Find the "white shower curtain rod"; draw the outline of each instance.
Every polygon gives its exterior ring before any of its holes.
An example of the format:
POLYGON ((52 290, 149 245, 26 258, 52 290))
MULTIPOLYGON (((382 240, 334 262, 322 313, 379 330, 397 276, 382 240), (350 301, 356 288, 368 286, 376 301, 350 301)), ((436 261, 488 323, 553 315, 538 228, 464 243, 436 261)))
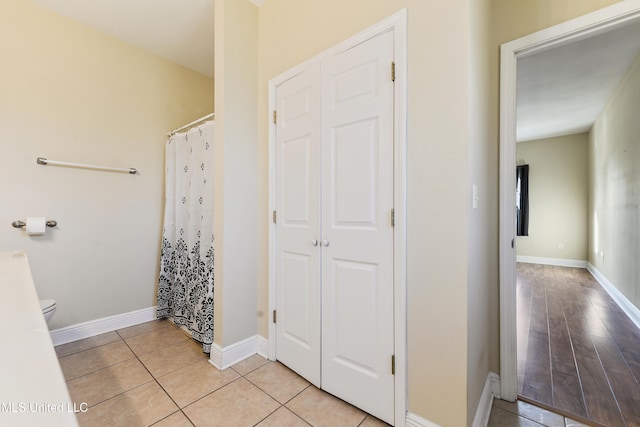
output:
POLYGON ((171 136, 178 132, 199 124, 207 120, 215 117, 215 113, 210 113, 196 120, 178 128, 173 130, 167 134, 167 136, 171 136))

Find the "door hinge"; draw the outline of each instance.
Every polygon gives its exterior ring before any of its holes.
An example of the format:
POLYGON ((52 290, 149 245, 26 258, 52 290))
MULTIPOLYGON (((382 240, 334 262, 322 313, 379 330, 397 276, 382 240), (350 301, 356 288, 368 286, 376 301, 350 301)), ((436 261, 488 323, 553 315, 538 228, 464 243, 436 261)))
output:
POLYGON ((512 239, 511 244, 511 248, 515 248, 515 239, 512 239))
POLYGON ((277 113, 275 109, 273 112, 273 123, 276 124, 277 122, 277 113))
POLYGON ((391 79, 394 83, 395 82, 396 76, 396 66, 395 62, 392 62, 391 65, 391 79))
POLYGON ((395 211, 392 207, 391 212, 391 227, 394 227, 395 225, 395 211))
POLYGON ((273 310, 273 323, 276 323, 276 310, 273 310))
POLYGON ((395 375, 395 355, 392 355, 391 358, 391 374, 394 375, 395 375))
POLYGON ((272 221, 275 225, 276 224, 277 214, 276 215, 276 211, 275 209, 272 213, 272 221))

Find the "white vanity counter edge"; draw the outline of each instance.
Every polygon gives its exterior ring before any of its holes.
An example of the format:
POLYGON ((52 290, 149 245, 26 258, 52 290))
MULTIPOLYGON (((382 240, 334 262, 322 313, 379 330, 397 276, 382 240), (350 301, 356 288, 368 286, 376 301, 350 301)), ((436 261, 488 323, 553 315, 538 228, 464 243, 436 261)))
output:
POLYGON ((52 343, 47 325, 41 310, 26 254, 22 251, 0 251, 0 338, 2 343, 0 353, 0 426, 78 426, 75 411, 86 410, 85 405, 80 402, 72 402, 52 343))

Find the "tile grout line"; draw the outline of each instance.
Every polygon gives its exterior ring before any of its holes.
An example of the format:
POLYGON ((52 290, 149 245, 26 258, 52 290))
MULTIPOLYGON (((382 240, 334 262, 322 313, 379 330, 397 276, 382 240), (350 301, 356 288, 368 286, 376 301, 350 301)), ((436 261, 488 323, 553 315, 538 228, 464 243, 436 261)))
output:
POLYGON ((200 401, 214 393, 215 393, 236 382, 242 378, 244 378, 241 376, 237 378, 212 391, 197 399, 185 406, 185 408, 194 404, 200 401))
MULTIPOLYGON (((312 425, 308 422, 298 414, 288 407, 286 405, 298 396, 312 385, 310 383, 300 391, 294 395, 284 403, 282 403, 273 396, 270 393, 263 389, 257 384, 256 384, 244 375, 240 376, 246 380, 268 396, 273 400, 279 404, 280 406, 270 413, 265 417, 257 423, 255 425, 259 424, 267 418, 279 410, 279 409, 284 408, 289 411, 298 418, 307 424, 311 426, 312 425)), ((269 361, 269 362, 247 373, 247 375, 258 370, 272 362, 273 361, 269 361)))
MULTIPOLYGON (((183 409, 168 392, 162 385, 158 380, 158 379, 148 368, 143 362, 140 358, 121 335, 116 331, 122 340, 132 352, 135 356, 139 362, 145 369, 160 388, 166 395, 175 405, 178 409, 178 410, 155 422, 151 426, 156 424, 162 421, 179 412, 185 417, 192 426, 195 426, 194 422, 193 422, 183 410, 183 409)), ((143 333, 130 336, 129 338, 145 334, 143 333)), ((172 327, 170 326, 166 326, 165 328, 172 327)), ((169 373, 164 374, 168 375, 169 373)))
MULTIPOLYGON (((252 382, 247 378, 245 376, 257 370, 271 362, 268 362, 256 368, 249 371, 244 375, 239 372, 232 367, 226 368, 232 370, 238 374, 239 376, 233 380, 210 392, 191 402, 183 408, 182 408, 174 401, 178 407, 180 412, 182 412, 190 423, 195 426, 195 424, 186 414, 183 409, 196 403, 204 399, 212 394, 222 390, 226 387, 242 379, 244 379, 264 393, 273 400, 279 405, 275 410, 271 412, 264 418, 259 421, 258 424, 263 421, 271 415, 282 407, 285 407, 278 400, 252 382)), ((163 388, 163 390, 171 398, 168 392, 163 388)), ((300 418, 297 414, 293 414, 300 418)), ((172 412, 169 416, 174 414, 172 412)), ((155 377, 153 378, 157 381, 155 377)))
MULTIPOLYGON (((159 380, 165 376, 198 363, 200 360, 180 365, 177 369, 158 376, 154 375, 141 359, 141 356, 134 351, 127 339, 158 331, 158 329, 153 329, 124 338, 116 329, 115 334, 116 340, 64 356, 65 357, 102 347, 109 344, 122 343, 131 352, 132 356, 126 359, 101 368, 68 381, 67 385, 70 381, 125 363, 134 361, 140 364, 151 378, 146 379, 141 383, 120 392, 108 398, 95 403, 90 407, 95 407, 146 385, 154 381, 162 392, 177 409, 163 417, 154 421, 150 426, 155 425, 180 412, 190 425, 195 426, 195 422, 188 416, 184 409, 238 381, 243 379, 276 403, 276 408, 259 421, 256 425, 262 422, 283 408, 288 413, 306 425, 312 426, 312 424, 292 409, 286 406, 313 385, 307 382, 303 388, 281 403, 277 398, 250 379, 251 375, 257 371, 276 362, 265 359, 264 363, 243 373, 231 367, 230 368, 238 377, 195 400, 181 407, 159 380)), ((369 415, 365 412, 363 418, 357 425, 361 426, 367 419, 369 415)), ((184 345, 194 340, 189 336, 187 341, 180 343, 184 345)), ((168 326, 160 330, 169 332, 168 326)), ((252 363, 247 366, 251 368, 252 363)), ((150 353, 146 352, 141 355, 150 353)))
MULTIPOLYGON (((261 423, 276 412, 283 407, 287 409, 285 405, 278 400, 249 379, 247 376, 252 373, 273 362, 267 359, 267 362, 258 367, 243 374, 240 373, 236 370, 232 366, 228 368, 232 369, 241 376, 239 377, 242 378, 254 386, 259 390, 267 395, 279 405, 276 409, 268 414, 254 425, 254 427, 261 423)), ((300 417, 292 411, 291 412, 300 419, 300 417)), ((302 421, 306 422, 303 418, 302 421)))
MULTIPOLYGON (((64 356, 62 357, 67 357, 73 355, 78 354, 110 344, 116 343, 120 341, 130 350, 133 355, 133 357, 96 370, 73 379, 65 382, 68 384, 69 382, 103 370, 131 360, 135 358, 149 374, 151 379, 135 386, 94 404, 90 407, 94 407, 124 394, 138 388, 151 382, 155 382, 170 400, 174 403, 178 410, 155 422, 152 425, 161 421, 178 412, 182 412, 188 421, 193 425, 194 425, 190 418, 182 410, 177 402, 173 398, 164 388, 159 382, 158 380, 143 362, 138 355, 131 347, 123 336, 117 331, 113 331, 119 336, 119 341, 115 341, 97 346, 64 356)), ((153 332, 154 331, 149 331, 127 337, 131 338, 153 332)))
POLYGON ((58 357, 58 360, 64 359, 69 357, 74 356, 93 350, 113 344, 117 343, 119 341, 114 341, 102 344, 89 348, 72 353, 69 354, 61 357, 58 357))
MULTIPOLYGON (((280 406, 254 425, 257 425, 276 412, 280 409, 283 408, 290 412, 299 419, 309 426, 313 427, 313 425, 292 409, 287 406, 288 404, 305 391, 311 387, 316 387, 307 381, 307 385, 303 389, 296 393, 283 404, 268 392, 252 381, 247 376, 270 364, 280 362, 268 360, 267 362, 243 374, 241 374, 234 369, 239 375, 279 404, 280 406)), ((369 415, 368 413, 364 412, 364 419, 357 425, 359 426, 366 420, 369 415)))
MULTIPOLYGON (((121 337, 124 342, 128 346, 140 363, 145 369, 160 388, 175 405, 178 409, 178 411, 173 412, 165 417, 153 423, 152 425, 156 424, 180 411, 191 425, 195 427, 195 424, 183 410, 183 409, 162 385, 158 380, 159 377, 156 377, 148 368, 143 362, 140 358, 128 344, 125 339, 121 337)), ((196 361, 186 366, 190 366, 198 362, 196 361)), ((185 366, 181 366, 183 367, 176 369, 176 371, 185 367, 185 366)), ((133 335, 133 337, 144 334, 133 335)), ((166 376, 172 372, 169 372, 165 374, 166 376)), ((196 401, 185 406, 185 407, 190 405, 196 401)), ((168 326, 164 328, 172 327, 168 326)), ((181 329, 175 327, 179 330, 181 329)), ((192 339, 191 337, 188 338, 192 339)))
POLYGON ((65 378, 65 383, 68 384, 71 382, 85 377, 112 367, 129 361, 136 358, 135 353, 134 356, 123 360, 118 362, 95 370, 81 375, 77 377, 67 380, 65 378))
MULTIPOLYGON (((322 392, 327 393, 307 381, 307 385, 303 389, 296 393, 283 404, 268 392, 252 381, 247 376, 272 363, 281 363, 277 361, 272 361, 267 359, 267 362, 243 374, 242 374, 234 369, 234 371, 246 380, 279 404, 281 405, 253 426, 256 426, 282 408, 290 412, 299 419, 311 427, 314 425, 286 405, 311 387, 316 388, 322 392)), ((362 411, 364 415, 362 420, 356 426, 361 426, 366 421, 368 417, 372 415, 364 411, 362 411)), ((349 405, 352 405, 350 404, 336 397, 336 398, 349 405)))
MULTIPOLYGON (((151 379, 135 386, 94 404, 90 406, 90 408, 98 405, 113 399, 130 391, 140 387, 154 381, 157 383, 156 379, 153 375, 139 358, 137 354, 131 348, 122 336, 115 330, 120 339, 124 344, 130 350, 133 355, 133 357, 109 366, 105 367, 84 375, 83 376, 89 375, 100 371, 117 365, 133 359, 136 359, 149 374, 151 379)), ((162 390, 166 393, 164 389, 162 390)), ((101 346, 97 346, 96 348, 101 346)))
MULTIPOLYGON (((127 346, 133 355, 133 357, 129 358, 113 364, 100 368, 77 377, 69 380, 64 380, 67 385, 71 382, 95 373, 99 372, 117 365, 123 363, 127 362, 133 359, 138 357, 117 332, 116 333, 121 341, 127 346)), ((125 391, 117 394, 101 401, 97 402, 88 408, 94 407, 126 392, 152 381, 150 380, 131 388, 131 389, 125 391)), ((108 343, 73 353, 63 357, 68 357, 74 355, 80 354, 84 352, 102 347, 111 344, 117 343, 119 341, 115 341, 108 343)), ((62 358, 58 358, 59 361, 62 358)), ((154 377, 151 375, 152 379, 154 377)))

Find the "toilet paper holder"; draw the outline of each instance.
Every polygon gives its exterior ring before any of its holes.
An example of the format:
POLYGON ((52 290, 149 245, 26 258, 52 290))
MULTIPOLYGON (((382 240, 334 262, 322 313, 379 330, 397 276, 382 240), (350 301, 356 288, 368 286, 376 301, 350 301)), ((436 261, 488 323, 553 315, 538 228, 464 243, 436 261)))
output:
MULTIPOLYGON (((15 228, 22 228, 26 226, 26 222, 19 220, 12 222, 12 226, 15 228)), ((57 222, 54 220, 50 220, 46 221, 46 226, 49 227, 55 227, 57 226, 57 222)))

